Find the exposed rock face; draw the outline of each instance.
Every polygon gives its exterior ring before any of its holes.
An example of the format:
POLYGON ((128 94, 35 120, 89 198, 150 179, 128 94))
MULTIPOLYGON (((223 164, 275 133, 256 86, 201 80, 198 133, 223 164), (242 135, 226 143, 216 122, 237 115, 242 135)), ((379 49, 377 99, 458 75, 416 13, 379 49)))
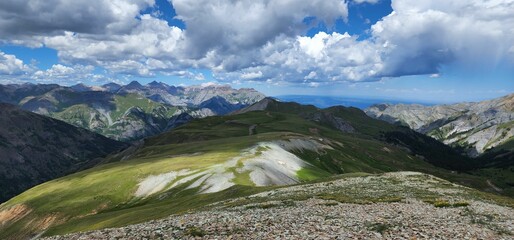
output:
POLYGON ((216 97, 224 99, 227 102, 234 105, 246 106, 259 101, 265 97, 263 94, 253 89, 248 88, 234 89, 228 85, 215 85, 217 84, 180 87, 170 86, 164 83, 153 82, 143 86, 135 82, 130 83, 130 84, 119 89, 117 93, 121 94, 126 93, 137 93, 155 101, 176 106, 198 106, 207 101, 216 97))
POLYGON ((474 103, 465 103, 450 105, 446 105, 428 106, 399 104, 395 105, 383 104, 375 105, 365 110, 369 116, 392 123, 398 123, 406 125, 417 131, 433 137, 447 144, 466 148, 469 155, 475 157, 487 150, 493 148, 506 142, 514 136, 514 94, 492 100, 474 103))
POLYGON ((0 103, 0 202, 5 201, 27 189, 40 183, 93 166, 99 162, 99 158, 128 146, 127 144, 118 142, 86 130, 75 127, 61 121, 24 111, 12 105, 0 103))

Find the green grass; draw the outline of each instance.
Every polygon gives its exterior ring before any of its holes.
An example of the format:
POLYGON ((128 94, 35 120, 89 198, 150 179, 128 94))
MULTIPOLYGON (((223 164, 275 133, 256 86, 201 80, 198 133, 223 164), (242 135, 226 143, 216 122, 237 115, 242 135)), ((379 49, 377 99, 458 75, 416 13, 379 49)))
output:
POLYGON ((302 168, 301 170, 297 171, 297 177, 302 181, 310 181, 315 180, 320 178, 324 178, 330 176, 331 174, 325 171, 323 171, 319 169, 311 167, 306 167, 308 168, 302 168))
POLYGON ((138 108, 142 110, 146 116, 151 116, 155 124, 165 128, 170 118, 177 112, 178 108, 153 101, 137 94, 129 94, 125 95, 115 95, 111 102, 105 102, 106 113, 110 116, 106 116, 93 107, 87 104, 80 104, 70 105, 71 103, 62 103, 56 112, 50 113, 51 117, 61 120, 79 127, 85 128, 111 138, 122 140, 134 140, 132 139, 118 138, 123 131, 123 124, 129 124, 119 120, 140 121, 146 121, 145 116, 141 117, 133 114, 126 114, 130 108, 138 108), (110 123, 108 117, 112 118, 110 123))

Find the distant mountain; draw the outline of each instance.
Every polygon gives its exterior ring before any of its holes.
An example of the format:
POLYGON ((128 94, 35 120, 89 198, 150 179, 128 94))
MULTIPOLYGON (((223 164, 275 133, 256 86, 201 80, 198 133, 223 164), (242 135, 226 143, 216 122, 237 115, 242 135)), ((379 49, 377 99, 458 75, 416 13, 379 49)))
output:
POLYGON ((403 124, 417 131, 433 137, 451 146, 462 148, 471 156, 476 157, 488 150, 501 145, 512 139, 514 135, 514 94, 500 98, 476 103, 464 103, 449 105, 426 106, 399 104, 395 105, 387 104, 381 104, 370 107, 365 110, 369 116, 392 123, 403 124))
POLYGON ((17 105, 21 101, 25 98, 31 96, 35 96, 40 95, 52 90, 61 87, 56 84, 38 84, 38 85, 26 83, 27 84, 19 84, 0 85, 0 102, 8 103, 17 105))
POLYGON ((108 92, 114 93, 120 90, 122 87, 121 85, 114 83, 107 83, 109 84, 105 84, 100 87, 105 91, 109 91, 108 92))
POLYGON ((202 108, 210 109, 217 115, 224 115, 235 111, 247 106, 247 105, 239 103, 235 104, 233 104, 229 103, 226 99, 220 96, 215 96, 211 98, 201 103, 200 102, 199 108, 204 109, 202 108))
POLYGON ((23 109, 62 120, 71 124, 94 131, 110 138, 123 141, 129 141, 155 135, 170 129, 170 126, 176 126, 173 117, 185 113, 194 118, 200 118, 215 115, 222 115, 237 110, 263 98, 262 94, 250 89, 244 89, 236 90, 226 86, 188 87, 178 87, 170 86, 164 83, 154 82, 144 85, 134 81, 124 86, 113 83, 92 87, 80 84, 69 87, 64 87, 57 85, 37 85, 33 84, 13 85, 0 85, 0 101, 18 105, 23 109), (205 102, 197 102, 206 98, 205 102), (169 103, 178 103, 173 105, 169 103))
POLYGON ((170 86, 164 83, 160 83, 155 81, 143 86, 136 82, 132 82, 128 85, 124 86, 118 90, 118 94, 129 93, 136 93, 158 102, 176 106, 192 106, 197 107, 204 102, 216 97, 223 98, 226 102, 235 106, 245 106, 256 102, 265 97, 263 94, 253 89, 246 88, 234 89, 228 85, 219 85, 215 84, 180 87, 170 86))
POLYGON ((112 152, 129 146, 83 129, 75 127, 64 122, 22 110, 13 105, 0 103, 0 202, 3 202, 29 188, 43 182, 94 166, 100 162, 101 158, 112 152))

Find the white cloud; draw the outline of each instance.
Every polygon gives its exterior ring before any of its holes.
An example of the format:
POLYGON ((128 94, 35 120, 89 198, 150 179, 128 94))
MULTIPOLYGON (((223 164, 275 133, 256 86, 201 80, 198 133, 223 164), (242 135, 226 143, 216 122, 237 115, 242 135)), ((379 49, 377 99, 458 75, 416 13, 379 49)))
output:
POLYGON ((351 0, 354 2, 359 4, 366 3, 375 4, 379 2, 381 0, 351 0))
POLYGON ((155 4, 154 0, 76 0, 72 1, 64 0, 47 0, 43 1, 37 0, 2 0, 0 3, 0 36, 2 36, 2 40, 22 40, 26 39, 32 43, 34 36, 40 36, 61 35, 64 31, 68 31, 80 33, 101 34, 108 33, 125 33, 131 29, 137 24, 136 16, 138 16, 140 11, 155 4))
POLYGON ((28 65, 24 64, 22 60, 19 59, 14 55, 7 54, 1 51, 0 52, 0 75, 21 75, 26 73, 30 71, 31 69, 28 65))
POLYGON ((182 36, 182 30, 176 27, 169 27, 165 21, 154 18, 149 15, 142 15, 139 23, 129 34, 118 36, 115 35, 105 40, 99 41, 92 36, 85 34, 79 34, 68 32, 61 36, 45 37, 44 42, 46 46, 59 50, 59 56, 64 62, 73 63, 83 63, 101 66, 118 73, 129 73, 139 75, 148 75, 151 70, 164 70, 174 68, 174 64, 167 60, 172 58, 182 36))
POLYGON ((187 42, 186 50, 190 53, 193 58, 203 58, 210 51, 215 51, 220 54, 234 54, 262 46, 278 37, 283 35, 293 37, 301 33, 307 26, 302 22, 305 17, 313 17, 330 25, 336 20, 341 18, 346 19, 348 15, 347 3, 343 0, 301 0, 291 1, 257 0, 226 1, 222 0, 199 0, 195 1, 185 0, 171 0, 179 19, 183 20, 186 24, 187 28, 186 32, 187 42))
POLYGON ((415 74, 427 74, 437 72, 443 64, 455 63, 478 67, 485 65, 495 65, 509 57, 506 50, 514 41, 514 0, 477 1, 446 1, 442 0, 422 1, 394 0, 392 5, 394 12, 375 24, 372 28, 372 33, 374 37, 388 46, 384 75, 397 76, 415 74))
MULTIPOLYGON (((33 78, 38 79, 66 76, 68 71, 82 71, 81 75, 69 72, 73 76, 91 77, 99 75, 84 72, 80 66, 101 66, 111 73, 126 76, 153 76, 157 74, 177 75, 188 79, 205 80, 203 74, 190 72, 183 69, 207 68, 212 70, 217 80, 225 82, 256 81, 269 82, 275 84, 296 84, 315 85, 346 81, 375 81, 387 77, 423 74, 438 75, 441 68, 447 64, 484 67, 505 63, 512 65, 514 61, 514 0, 457 0, 453 1, 441 0, 393 0, 392 5, 394 12, 380 20, 370 28, 370 39, 363 40, 345 33, 329 33, 321 32, 311 37, 303 35, 309 27, 303 20, 309 16, 330 26, 336 19, 348 19, 348 3, 376 3, 380 0, 303 0, 289 1, 255 0, 228 1, 216 0, 170 0, 181 20, 185 22, 187 28, 183 30, 169 25, 166 21, 156 18, 160 13, 140 15, 141 11, 155 4, 153 0, 120 0, 104 1, 98 0, 78 1, 49 0, 44 3, 34 0, 21 1, 7 0, 0 2, 0 41, 34 46, 43 45, 57 50, 61 63, 45 71, 36 71, 33 78)), ((17 74, 28 72, 30 68, 14 56, 0 53, 0 74, 17 74)))
MULTIPOLYGON (((271 78, 292 83, 313 80, 312 72, 316 72, 315 80, 328 82, 347 81, 373 81, 382 79, 383 77, 426 74, 438 75, 442 66, 449 64, 465 66, 470 69, 493 67, 503 62, 512 65, 514 61, 513 47, 514 37, 514 0, 480 1, 421 1, 393 0, 394 12, 371 27, 371 37, 366 40, 357 40, 356 36, 337 33, 330 34, 321 32, 312 37, 301 36, 296 38, 284 36, 269 42, 258 51, 244 55, 251 59, 246 62, 259 62, 257 65, 244 66, 238 70, 242 72, 261 71, 265 79, 271 78)), ((230 72, 223 74, 227 80, 243 77, 226 69, 226 61, 220 63, 218 69, 230 72)), ((237 62, 245 62, 239 58, 237 62)))
POLYGON ((304 77, 305 80, 314 79, 316 79, 317 75, 318 74, 314 71, 311 71, 308 75, 304 77))
POLYGON ((261 71, 256 71, 258 72, 251 72, 243 73, 241 76, 242 79, 255 79, 260 78, 264 75, 263 74, 261 71))
POLYGON ((81 65, 67 66, 60 64, 56 64, 46 70, 40 70, 36 71, 29 75, 29 79, 35 80, 37 82, 56 82, 62 84, 69 84, 80 83, 85 79, 92 82, 112 82, 116 80, 107 76, 94 73, 95 67, 90 65, 81 65))

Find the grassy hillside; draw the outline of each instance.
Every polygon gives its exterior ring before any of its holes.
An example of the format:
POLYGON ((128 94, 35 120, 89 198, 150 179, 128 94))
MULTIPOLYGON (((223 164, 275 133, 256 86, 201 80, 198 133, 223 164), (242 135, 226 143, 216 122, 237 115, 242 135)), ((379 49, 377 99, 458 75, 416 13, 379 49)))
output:
MULTIPOLYGON (((153 101, 138 94, 131 94, 122 95, 111 95, 112 99, 106 99, 105 101, 96 103, 85 103, 79 100, 69 103, 59 103, 59 107, 48 114, 52 117, 80 127, 88 129, 113 139, 128 141, 138 139, 147 136, 157 134, 165 130, 170 119, 179 111, 179 107, 171 106, 153 101), (79 105, 74 103, 79 101, 79 105)), ((80 93, 72 93, 81 96, 80 93)))
MULTIPOLYGON (((0 238, 25 237, 41 233, 50 235, 120 226, 164 217, 174 213, 184 212, 219 201, 243 196, 275 188, 279 185, 292 184, 323 179, 332 175, 363 172, 372 174, 392 171, 413 170, 433 174, 451 181, 483 189, 491 188, 482 177, 456 173, 433 166, 429 161, 440 162, 445 160, 421 155, 426 152, 417 148, 428 140, 403 129, 367 117, 361 112, 354 109, 338 108, 325 110, 319 115, 319 110, 311 106, 303 106, 291 103, 283 104, 274 102, 266 111, 252 111, 236 115, 213 117, 195 120, 171 132, 147 139, 139 147, 130 149, 105 161, 110 163, 37 186, 0 206, 0 219, 8 219, 0 222, 0 238), (402 141, 402 136, 407 136, 408 142, 402 141)), ((428 145, 428 154, 441 145, 428 145)), ((448 153, 450 157, 455 157, 456 153, 448 153)), ((435 157, 446 157, 441 154, 435 157)))

